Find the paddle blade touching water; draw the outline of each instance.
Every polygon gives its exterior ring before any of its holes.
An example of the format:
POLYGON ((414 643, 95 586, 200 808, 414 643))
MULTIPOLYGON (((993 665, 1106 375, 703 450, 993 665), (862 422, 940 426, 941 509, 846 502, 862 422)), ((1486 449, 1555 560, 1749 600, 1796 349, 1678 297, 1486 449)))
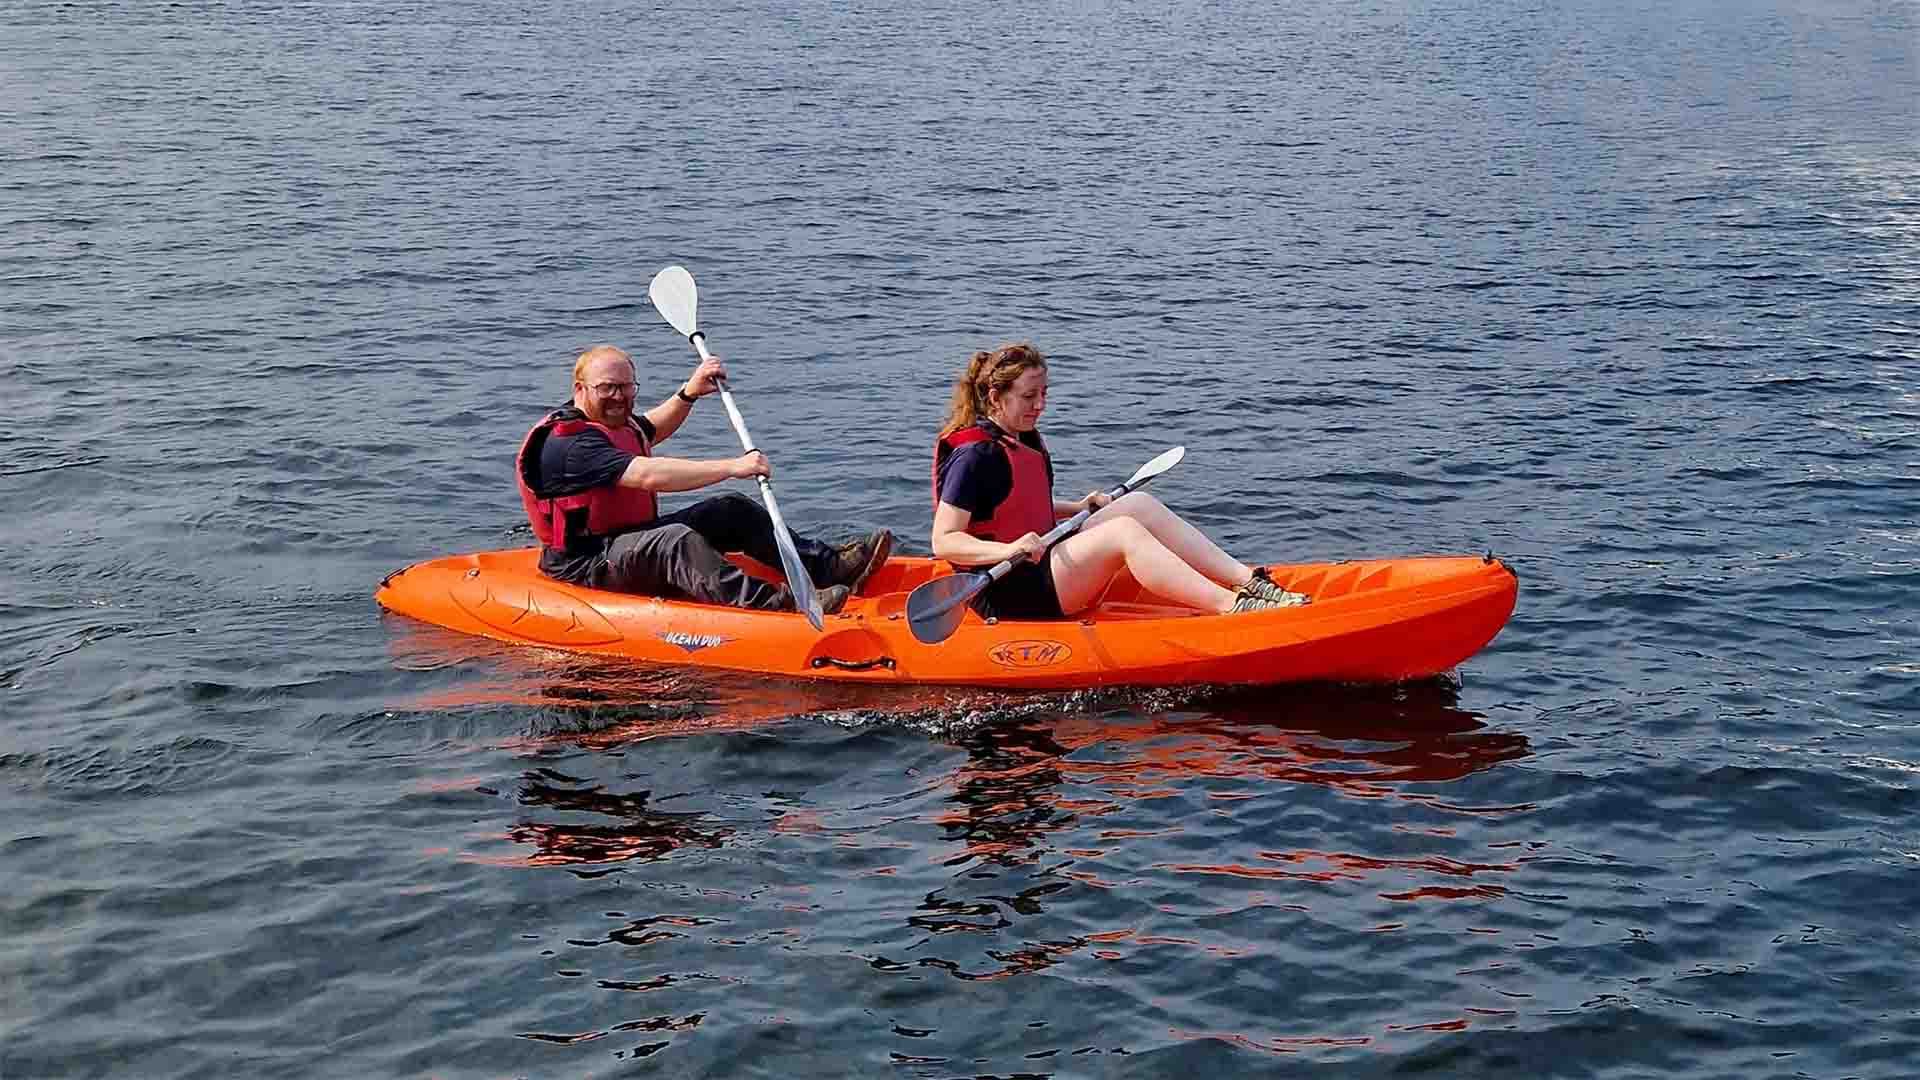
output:
MULTIPOLYGON (((918 587, 909 595, 907 607, 909 626, 915 638, 924 644, 938 644, 951 636, 963 621, 968 603, 989 585, 1011 571, 1016 561, 1009 558, 985 572, 963 572, 932 580, 918 587)), ((1112 499, 1144 485, 1174 467, 1185 457, 1184 446, 1169 449, 1142 466, 1130 479, 1107 492, 1112 499)), ((1047 548, 1081 528, 1093 511, 1089 509, 1079 512, 1056 526, 1041 538, 1047 548)))

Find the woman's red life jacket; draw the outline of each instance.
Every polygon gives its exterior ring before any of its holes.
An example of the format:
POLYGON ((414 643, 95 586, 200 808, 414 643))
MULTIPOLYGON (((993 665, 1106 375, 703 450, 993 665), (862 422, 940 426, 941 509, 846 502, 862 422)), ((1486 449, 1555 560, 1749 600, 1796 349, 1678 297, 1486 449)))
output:
POLYGON ((653 492, 611 483, 570 495, 550 498, 540 495, 535 487, 541 451, 548 437, 575 435, 588 428, 599 428, 615 447, 638 456, 651 455, 651 444, 638 425, 630 421, 625 428, 615 428, 586 419, 577 409, 568 407, 553 412, 536 424, 524 440, 516 457, 516 480, 532 529, 543 545, 563 550, 586 535, 605 537, 652 521, 659 516, 657 496, 653 492))
POLYGON ((1056 524, 1047 454, 1010 436, 996 435, 978 424, 951 432, 936 441, 933 472, 933 499, 936 510, 939 503, 939 465, 949 454, 965 445, 988 440, 994 440, 1006 455, 1011 467, 1012 487, 1007 497, 983 519, 977 515, 965 530, 971 535, 998 543, 1011 543, 1030 532, 1043 535, 1056 524))

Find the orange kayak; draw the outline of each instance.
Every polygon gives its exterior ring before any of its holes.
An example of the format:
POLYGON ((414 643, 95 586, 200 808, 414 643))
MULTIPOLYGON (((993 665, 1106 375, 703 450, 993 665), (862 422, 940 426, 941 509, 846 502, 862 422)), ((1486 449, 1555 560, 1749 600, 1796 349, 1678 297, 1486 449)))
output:
MULTIPOLYGON (((1517 578, 1493 557, 1428 557, 1272 566, 1268 572, 1283 588, 1312 597, 1306 606, 1240 614, 1202 615, 1147 594, 1123 572, 1095 607, 1078 619, 1052 622, 987 621, 970 611, 957 631, 941 644, 922 644, 911 634, 904 610, 911 589, 950 570, 946 562, 914 556, 890 559, 819 633, 799 614, 765 612, 601 591, 560 583, 538 573, 536 548, 458 555, 415 564, 387 576, 374 595, 385 609, 453 630, 518 644, 647 662, 846 681, 1038 689, 1209 684, 1265 684, 1308 681, 1393 682, 1446 673, 1484 647, 1503 627, 1516 604, 1517 578)), ((749 570, 777 578, 777 573, 743 561, 749 570)))

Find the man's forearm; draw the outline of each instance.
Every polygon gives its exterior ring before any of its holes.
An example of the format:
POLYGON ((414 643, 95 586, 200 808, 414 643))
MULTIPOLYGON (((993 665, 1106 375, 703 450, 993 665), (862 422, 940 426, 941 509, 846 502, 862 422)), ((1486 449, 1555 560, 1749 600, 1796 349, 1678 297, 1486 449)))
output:
POLYGON ((617 482, 622 486, 657 492, 675 492, 699 489, 733 478, 735 465, 732 460, 700 460, 658 457, 635 457, 617 482))
POLYGON ((654 430, 652 441, 657 444, 670 437, 686 419, 692 408, 692 403, 679 396, 685 391, 683 386, 680 391, 668 397, 644 415, 654 430))

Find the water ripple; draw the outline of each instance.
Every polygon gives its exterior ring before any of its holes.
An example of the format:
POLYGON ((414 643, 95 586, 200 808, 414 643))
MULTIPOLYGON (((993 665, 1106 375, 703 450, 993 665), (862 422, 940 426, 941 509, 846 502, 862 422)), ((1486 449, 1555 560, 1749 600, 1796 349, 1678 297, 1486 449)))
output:
MULTIPOLYGON (((1920 1051, 1901 993, 1909 981, 1916 761, 1914 448, 1920 445, 1912 6, 1614 9, 1083 6, 632 10, 584 4, 557 20, 502 4, 86 6, 25 1, 0 39, 0 288, 6 560, 0 567, 0 841, 14 886, 0 902, 0 1075, 545 1074, 648 1068, 686 1075, 1041 1075, 1535 1073, 1543 1060, 1599 1075, 1897 1075, 1920 1051), (1451 679, 1382 691, 1338 687, 1020 696, 850 689, 600 665, 463 639, 378 613, 366 593, 386 572, 429 555, 529 543, 505 462, 585 344, 622 341, 663 396, 694 359, 643 299, 651 270, 677 261, 700 275, 702 320, 778 473, 788 520, 834 539, 884 525, 925 551, 927 444, 961 357, 1004 339, 1033 338, 1053 359, 1047 430, 1068 490, 1109 485, 1165 444, 1190 450, 1155 491, 1242 558, 1307 559, 1495 549, 1523 574, 1522 605, 1501 637, 1451 679)), ((694 458, 737 453, 729 425, 703 405, 667 448, 694 458)))

